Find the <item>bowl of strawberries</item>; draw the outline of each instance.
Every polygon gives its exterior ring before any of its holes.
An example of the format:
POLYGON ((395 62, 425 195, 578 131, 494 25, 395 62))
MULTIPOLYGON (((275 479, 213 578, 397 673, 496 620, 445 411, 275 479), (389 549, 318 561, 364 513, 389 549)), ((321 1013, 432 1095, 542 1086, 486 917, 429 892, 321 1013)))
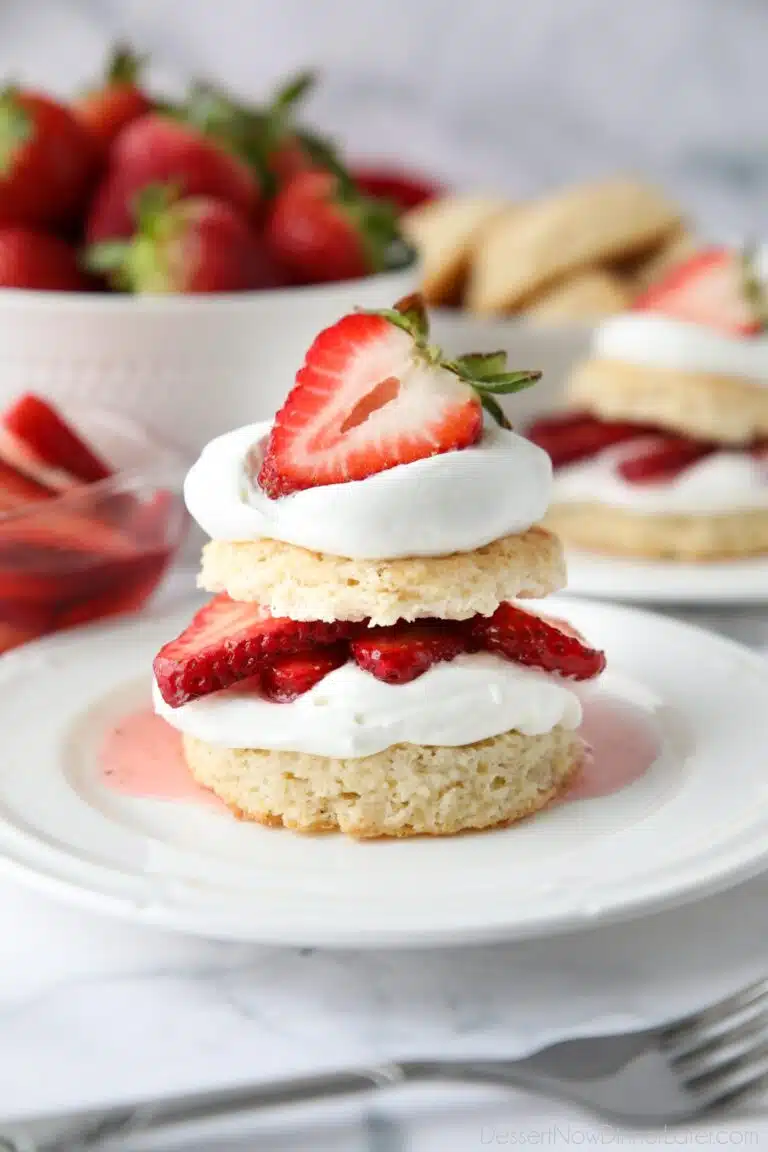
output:
MULTIPOLYGON (((285 86, 265 106, 244 105, 210 84, 194 84, 184 100, 173 104, 150 95, 141 84, 138 59, 121 48, 101 85, 67 104, 39 91, 11 87, 0 94, 0 382, 0 403, 30 389, 60 402, 115 407, 194 451, 219 431, 271 412, 289 384, 313 335, 352 307, 380 307, 412 290, 419 280, 415 254, 399 233, 397 204, 377 193, 368 170, 358 183, 326 141, 296 125, 296 111, 313 78, 303 75, 285 86)), ((402 206, 430 194, 429 184, 401 182, 402 206)))
POLYGON ((47 633, 141 608, 157 587, 184 538, 188 520, 181 493, 185 465, 179 454, 124 416, 91 407, 64 414, 44 398, 28 392, 14 401, 0 416, 0 654, 47 633))

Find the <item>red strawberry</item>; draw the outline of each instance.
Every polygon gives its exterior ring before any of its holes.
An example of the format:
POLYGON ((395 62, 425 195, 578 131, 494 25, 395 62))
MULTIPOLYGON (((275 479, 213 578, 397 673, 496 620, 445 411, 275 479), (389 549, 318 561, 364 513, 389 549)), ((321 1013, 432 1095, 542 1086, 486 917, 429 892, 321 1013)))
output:
POLYGON ((13 606, 0 603, 0 655, 35 639, 50 631, 52 624, 48 613, 44 613, 38 618, 20 619, 6 618, 6 614, 9 610, 13 618, 13 606))
POLYGON ((588 647, 581 638, 570 629, 564 630, 551 621, 524 610, 511 603, 503 602, 490 617, 474 617, 470 629, 479 646, 491 652, 496 652, 515 662, 530 666, 574 680, 590 679, 600 674, 606 666, 604 652, 588 647))
POLYGON ((10 464, 0 461, 0 516, 16 512, 31 505, 49 500, 57 494, 45 485, 25 475, 10 464))
POLYGON ((661 483, 672 480, 692 465, 714 452, 715 446, 695 441, 683 436, 666 435, 657 437, 651 442, 639 447, 637 452, 618 462, 618 471, 624 479, 635 484, 652 483, 661 483))
POLYGON ((432 200, 444 193, 444 189, 434 181, 384 165, 359 165, 352 168, 351 175, 355 183, 365 194, 375 198, 389 200, 401 213, 432 200))
POLYGON ((355 663, 378 679, 391 684, 402 684, 418 678, 437 662, 451 660, 463 652, 476 647, 466 626, 456 622, 433 620, 413 624, 399 623, 389 627, 378 627, 367 629, 352 640, 350 647, 355 663))
POLYGON ((75 250, 63 240, 28 228, 18 227, 0 227, 0 288, 16 288, 36 290, 69 291, 85 291, 93 286, 79 264, 75 250))
POLYGON ((253 169, 241 158, 195 127, 180 122, 160 113, 152 112, 136 120, 125 129, 115 143, 110 159, 110 169, 91 206, 86 228, 87 241, 92 244, 106 239, 130 237, 133 230, 133 204, 139 192, 150 184, 170 184, 183 196, 205 196, 226 202, 249 218, 254 216, 260 201, 260 187, 253 169))
POLYGON ((0 96, 0 224, 16 224, 41 227, 72 223, 78 218, 88 196, 95 167, 94 147, 88 133, 69 110, 46 95, 10 88, 0 96))
POLYGON ((305 693, 332 671, 346 663, 349 657, 349 649, 345 643, 323 648, 310 650, 278 658, 264 667, 261 673, 261 691, 270 700, 280 703, 287 703, 305 693))
POLYGON ((267 225, 266 240, 277 262, 289 270, 299 282, 325 282, 358 278, 386 267, 398 237, 393 216, 387 206, 360 196, 334 174, 322 171, 311 171, 297 175, 277 196, 267 225))
POLYGON ((0 457, 51 487, 59 489, 70 487, 76 482, 91 483, 108 478, 112 473, 110 469, 50 404, 36 394, 28 393, 21 397, 6 411, 1 420, 4 433, 0 433, 0 457))
POLYGON ((118 45, 109 64, 104 82, 97 88, 84 94, 73 102, 73 110, 80 121, 86 128, 100 151, 106 154, 114 140, 127 125, 151 110, 152 103, 138 83, 142 60, 126 47, 118 45))
POLYGON ((586 413, 572 413, 568 412, 540 418, 530 425, 526 433, 527 437, 550 455, 555 469, 592 456, 614 445, 647 436, 649 432, 648 426, 622 421, 604 421, 586 413))
POLYGON ((274 618, 259 604, 232 601, 226 594, 219 594, 201 609, 181 635, 164 646, 155 658, 154 671, 163 698, 172 708, 230 686, 252 675, 276 657, 302 651, 313 645, 331 644, 346 636, 352 627, 347 623, 300 622, 285 618, 274 618))
POLYGON ((88 262, 92 270, 108 275, 114 288, 140 293, 196 293, 229 292, 277 286, 281 281, 280 274, 247 220, 230 204, 202 196, 187 198, 174 203, 170 190, 151 185, 140 194, 137 207, 138 223, 136 232, 130 241, 107 241, 93 246, 88 252, 88 262))
POLYGON ((722 248, 709 248, 675 266, 662 281, 651 288, 634 303, 635 310, 657 312, 673 318, 703 325, 737 335, 751 335, 761 331, 764 323, 752 297, 754 286, 750 282, 744 259, 738 253, 722 248))
POLYGON ((283 407, 277 414, 257 480, 268 496, 275 498, 306 488, 357 480, 415 460, 469 446, 482 435, 482 406, 486 406, 500 423, 509 426, 493 394, 516 391, 538 379, 538 372, 506 372, 505 353, 473 354, 443 362, 440 350, 428 344, 428 320, 420 295, 401 300, 394 309, 378 313, 356 313, 345 317, 316 337, 283 407))

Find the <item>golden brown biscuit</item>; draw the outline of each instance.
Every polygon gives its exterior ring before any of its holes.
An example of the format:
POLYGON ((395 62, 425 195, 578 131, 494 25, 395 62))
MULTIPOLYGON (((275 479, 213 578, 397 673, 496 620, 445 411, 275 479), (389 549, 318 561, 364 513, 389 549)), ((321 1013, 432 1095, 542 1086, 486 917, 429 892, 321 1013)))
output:
POLYGON ((618 178, 565 189, 510 215, 502 215, 485 228, 475 248, 467 293, 469 309, 481 314, 503 313, 517 307, 546 285, 580 268, 618 261, 652 248, 679 225, 679 211, 653 188, 631 179, 618 178))
POLYGON ((355 838, 448 835, 512 823, 538 811, 567 789, 583 763, 583 745, 578 733, 558 727, 548 734, 528 737, 513 731, 464 747, 432 747, 402 744, 363 758, 334 759, 300 753, 221 748, 184 735, 184 755, 196 781, 212 790, 237 816, 269 825, 281 825, 302 832, 341 831, 355 838))
POLYGON ((768 512, 760 510, 718 515, 642 515, 608 505, 585 503, 553 505, 548 514, 547 523, 567 545, 609 555, 680 561, 710 561, 768 554, 768 512))
POLYGON ((603 316, 622 312, 629 307, 631 295, 618 276, 604 270, 593 268, 577 272, 537 294, 527 305, 526 315, 537 322, 546 323, 577 322, 591 321, 603 316))
POLYGON ((576 367, 568 383, 567 394, 571 407, 590 411, 603 418, 648 423, 696 438, 729 444, 743 444, 768 435, 768 388, 757 386, 741 378, 665 370, 610 360, 590 359, 576 367))
POLYGON ((260 602, 276 616, 286 616, 300 620, 370 620, 373 625, 389 625, 400 619, 412 620, 418 618, 466 619, 478 613, 489 616, 504 599, 545 596, 565 586, 565 570, 560 541, 538 526, 518 535, 508 536, 473 552, 440 557, 388 560, 349 560, 269 540, 235 543, 211 540, 204 548, 199 586, 213 592, 225 591, 235 600, 260 602))
POLYGON ((514 211, 503 199, 497 197, 467 196, 449 196, 412 209, 401 218, 401 225, 406 236, 418 249, 423 263, 422 290, 428 303, 436 305, 459 303, 474 242, 488 223, 504 209, 514 211))

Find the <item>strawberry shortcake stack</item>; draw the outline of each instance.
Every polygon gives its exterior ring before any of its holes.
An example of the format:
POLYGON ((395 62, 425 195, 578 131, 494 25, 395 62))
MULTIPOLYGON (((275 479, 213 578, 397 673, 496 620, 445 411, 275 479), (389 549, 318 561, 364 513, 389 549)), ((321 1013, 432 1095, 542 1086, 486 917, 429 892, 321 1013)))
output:
POLYGON ((568 386, 569 411, 536 421, 527 434, 550 454, 555 470, 553 504, 546 522, 567 543, 595 551, 651 558, 703 561, 768 553, 768 306, 760 262, 752 254, 710 248, 679 265, 627 313, 607 320, 596 331, 591 356, 574 371, 568 386))
POLYGON ((438 835, 511 823, 545 806, 566 789, 582 766, 581 706, 576 683, 599 676, 605 657, 564 624, 525 609, 518 600, 550 594, 565 583, 558 539, 539 526, 549 501, 552 468, 545 452, 511 430, 495 397, 531 384, 537 373, 507 371, 503 353, 447 359, 428 340, 427 318, 420 297, 410 297, 386 312, 349 314, 317 337, 275 422, 245 427, 210 442, 189 474, 184 492, 191 514, 212 538, 204 549, 200 584, 214 595, 182 634, 165 645, 154 661, 156 710, 183 734, 185 758, 195 779, 212 790, 240 817, 308 832, 339 829, 355 837, 438 835))

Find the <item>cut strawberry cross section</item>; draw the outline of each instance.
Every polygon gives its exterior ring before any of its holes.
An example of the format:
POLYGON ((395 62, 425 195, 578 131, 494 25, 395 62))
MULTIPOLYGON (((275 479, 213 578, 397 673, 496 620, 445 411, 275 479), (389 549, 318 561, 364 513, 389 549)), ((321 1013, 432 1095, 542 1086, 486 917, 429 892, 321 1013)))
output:
POLYGON ((765 328, 765 293, 762 284, 755 275, 748 255, 722 248, 708 248, 674 267, 662 281, 651 288, 634 303, 634 310, 657 312, 667 316, 716 329, 734 335, 747 336, 756 334, 765 328))
POLYGON ((161 649, 154 661, 154 672, 161 695, 170 707, 178 707, 189 701, 228 687, 252 675, 278 657, 338 641, 356 627, 347 623, 302 622, 274 617, 259 604, 234 601, 225 594, 219 594, 201 609, 184 632, 161 649))
POLYGON ((480 647, 504 656, 512 661, 576 680, 590 679, 600 674, 605 667, 605 656, 602 651, 592 648, 572 629, 559 626, 553 621, 526 611, 511 603, 503 602, 490 617, 477 617, 471 622, 472 633, 480 647))
POLYGON ((488 409, 500 423, 509 426, 495 396, 519 390, 538 380, 539 372, 507 372, 505 353, 476 354, 445 361, 439 349, 427 344, 428 322, 422 298, 413 295, 386 312, 350 314, 319 334, 309 350, 294 387, 275 420, 257 482, 268 496, 275 499, 306 488, 360 480, 396 466, 473 445, 482 435, 482 407, 488 409))

